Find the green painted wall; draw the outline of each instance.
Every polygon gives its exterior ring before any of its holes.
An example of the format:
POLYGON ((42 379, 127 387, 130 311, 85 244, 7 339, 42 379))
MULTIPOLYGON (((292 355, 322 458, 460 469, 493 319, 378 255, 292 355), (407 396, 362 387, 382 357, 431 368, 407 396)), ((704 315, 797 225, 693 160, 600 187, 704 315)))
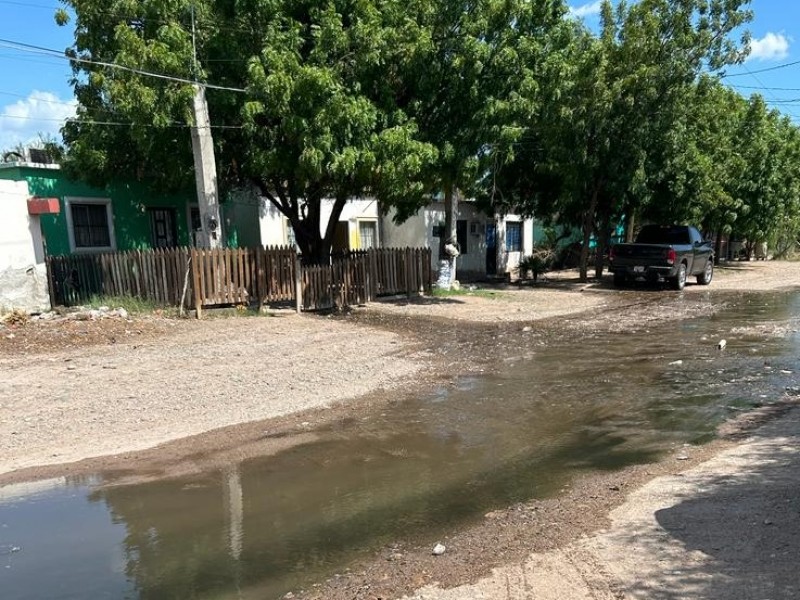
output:
POLYGON ((69 254, 70 250, 64 202, 65 197, 109 198, 112 204, 113 222, 117 248, 119 251, 152 248, 149 217, 146 208, 176 208, 178 243, 183 246, 190 244, 187 203, 196 201, 193 193, 170 195, 157 195, 149 191, 141 183, 112 183, 104 189, 94 188, 83 183, 69 180, 61 170, 23 166, 0 167, 0 179, 27 180, 30 194, 35 196, 60 198, 61 213, 57 215, 42 215, 41 222, 46 241, 48 254, 54 255, 69 254))

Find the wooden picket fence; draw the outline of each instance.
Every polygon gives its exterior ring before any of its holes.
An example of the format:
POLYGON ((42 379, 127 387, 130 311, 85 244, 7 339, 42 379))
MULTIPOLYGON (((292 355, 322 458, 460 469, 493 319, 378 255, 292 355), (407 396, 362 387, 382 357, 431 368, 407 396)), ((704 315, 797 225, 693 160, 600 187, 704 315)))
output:
POLYGON ((298 310, 321 310, 369 302, 380 296, 403 294, 411 295, 430 290, 432 278, 430 249, 398 248, 349 252, 332 258, 329 264, 302 266, 295 250, 288 247, 257 247, 241 249, 199 249, 179 248, 51 257, 47 259, 49 289, 53 306, 72 306, 86 303, 94 296, 131 296, 165 306, 195 307, 199 316, 204 307, 232 305, 262 305, 272 303, 294 303, 298 310))
POLYGON ((51 256, 47 258, 48 285, 53 306, 73 306, 88 302, 94 296, 128 296, 147 300, 160 305, 180 306, 189 266, 190 250, 186 248, 165 249, 64 256, 51 256))
POLYGON ((430 248, 389 248, 350 252, 332 259, 329 265, 321 265, 302 267, 302 305, 305 310, 320 310, 366 303, 378 297, 403 294, 412 295, 430 291, 432 277, 430 248))
POLYGON ((295 301, 296 295, 295 285, 296 279, 297 255, 294 249, 287 247, 257 247, 244 249, 191 249, 194 303, 195 307, 206 307, 210 306, 263 304, 295 301))

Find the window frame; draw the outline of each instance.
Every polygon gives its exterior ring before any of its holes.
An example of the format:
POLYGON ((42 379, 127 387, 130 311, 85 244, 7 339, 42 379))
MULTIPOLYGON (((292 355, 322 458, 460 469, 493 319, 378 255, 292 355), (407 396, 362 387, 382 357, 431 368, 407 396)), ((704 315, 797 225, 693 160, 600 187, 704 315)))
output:
POLYGON ((70 250, 73 253, 91 253, 112 252, 117 250, 114 225, 112 202, 110 198, 84 197, 65 197, 64 200, 66 216, 67 228, 70 250), (75 239, 75 229, 73 220, 72 209, 74 205, 87 205, 85 204, 101 205, 105 206, 106 212, 106 222, 108 229, 110 246, 77 247, 75 239))
POLYGON ((374 244, 373 248, 376 249, 380 248, 379 231, 378 220, 371 218, 359 218, 355 220, 358 233, 358 240, 359 250, 363 250, 368 249, 364 247, 361 232, 361 228, 362 224, 367 224, 374 227, 374 244))
POLYGON ((177 223, 178 219, 178 212, 176 208, 168 206, 147 206, 145 211, 148 216, 151 240, 151 247, 154 249, 171 249, 180 247, 179 236, 177 223), (157 212, 161 212, 169 215, 168 222, 170 226, 167 236, 172 241, 172 245, 160 246, 157 245, 157 234, 154 219, 157 212))
POLYGON ((507 221, 505 227, 505 244, 504 244, 506 252, 523 252, 523 236, 524 234, 522 221, 507 221), (512 227, 518 229, 519 233, 518 240, 518 247, 514 248, 510 247, 509 234, 512 228, 512 227))

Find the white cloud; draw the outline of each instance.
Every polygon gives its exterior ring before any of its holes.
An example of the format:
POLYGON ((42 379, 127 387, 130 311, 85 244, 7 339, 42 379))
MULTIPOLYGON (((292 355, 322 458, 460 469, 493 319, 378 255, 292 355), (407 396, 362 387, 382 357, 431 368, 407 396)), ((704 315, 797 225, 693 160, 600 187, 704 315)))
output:
POLYGON ((570 7, 569 11, 572 16, 578 18, 584 18, 584 17, 597 15, 601 12, 602 0, 597 0, 594 2, 589 3, 576 7, 570 7))
POLYGON ((759 39, 753 39, 751 42, 751 52, 747 60, 758 60, 762 61, 777 60, 782 60, 787 58, 789 54, 789 47, 792 40, 784 35, 768 32, 765 36, 759 39))
POLYGON ((7 149, 21 143, 27 143, 38 139, 40 133, 60 139, 59 131, 66 119, 74 116, 77 104, 76 99, 64 100, 50 92, 33 91, 25 98, 4 106, 0 110, 0 149, 7 149))

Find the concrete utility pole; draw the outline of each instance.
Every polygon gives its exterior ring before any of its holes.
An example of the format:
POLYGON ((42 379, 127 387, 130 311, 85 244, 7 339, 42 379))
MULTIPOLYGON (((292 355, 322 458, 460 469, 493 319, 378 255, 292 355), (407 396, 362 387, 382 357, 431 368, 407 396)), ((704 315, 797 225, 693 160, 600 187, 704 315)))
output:
POLYGON ((218 248, 222 246, 220 226, 221 222, 218 194, 216 164, 208 110, 205 94, 205 88, 199 84, 195 84, 195 93, 193 105, 195 117, 195 123, 191 130, 192 144, 193 149, 197 194, 202 230, 198 242, 199 246, 210 248, 218 248))
MULTIPOLYGON (((221 233, 221 225, 215 156, 205 89, 201 84, 195 83, 194 87, 195 93, 193 101, 194 117, 194 125, 191 130, 197 193, 201 224, 201 230, 197 244, 202 247, 211 248, 218 248, 222 246, 221 233)), ((196 82, 199 72, 196 48, 196 33, 194 4, 191 8, 194 78, 196 82)))

